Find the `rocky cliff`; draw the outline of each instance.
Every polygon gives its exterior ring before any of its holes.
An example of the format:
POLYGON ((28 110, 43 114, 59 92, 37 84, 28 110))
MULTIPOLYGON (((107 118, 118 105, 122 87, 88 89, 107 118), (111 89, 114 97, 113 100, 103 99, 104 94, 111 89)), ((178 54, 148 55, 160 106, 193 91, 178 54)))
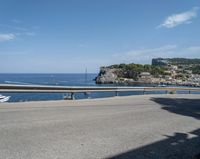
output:
POLYGON ((102 67, 101 66, 100 71, 98 75, 95 80, 97 84, 124 84, 128 85, 129 84, 134 84, 138 82, 136 81, 131 78, 127 78, 125 74, 128 73, 121 68, 106 67, 102 67))
POLYGON ((95 80, 97 84, 127 84, 127 85, 131 84, 146 83, 150 83, 148 77, 149 79, 149 75, 146 79, 146 76, 141 78, 142 72, 146 72, 155 77, 160 75, 164 73, 164 72, 163 68, 158 67, 149 65, 145 65, 130 63, 132 64, 125 64, 113 65, 105 67, 101 67, 98 75, 95 80))
POLYGON ((104 67, 101 67, 100 71, 97 77, 96 76, 96 80, 95 78, 97 84, 111 84, 116 83, 117 79, 116 69, 112 69, 104 67))

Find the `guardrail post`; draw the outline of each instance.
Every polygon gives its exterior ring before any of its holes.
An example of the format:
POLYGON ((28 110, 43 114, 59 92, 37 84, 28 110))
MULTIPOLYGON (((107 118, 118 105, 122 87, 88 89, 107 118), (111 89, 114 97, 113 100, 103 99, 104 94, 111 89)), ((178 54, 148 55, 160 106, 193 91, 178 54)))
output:
POLYGON ((143 89, 143 96, 145 93, 145 89, 143 89))
POLYGON ((119 95, 117 90, 116 92, 115 90, 115 96, 118 96, 119 95))
POLYGON ((71 100, 74 100, 75 98, 75 96, 73 92, 71 94, 71 100))
POLYGON ((84 92, 84 94, 86 98, 90 98, 90 92, 84 92))
POLYGON ((191 90, 189 90, 189 94, 191 94, 191 90))

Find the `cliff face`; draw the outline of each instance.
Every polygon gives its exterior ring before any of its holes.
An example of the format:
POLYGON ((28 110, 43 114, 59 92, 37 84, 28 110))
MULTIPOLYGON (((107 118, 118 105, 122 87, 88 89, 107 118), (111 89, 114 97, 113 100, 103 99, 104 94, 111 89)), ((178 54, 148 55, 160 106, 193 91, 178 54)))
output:
POLYGON ((139 82, 137 82, 128 76, 129 75, 132 73, 125 71, 121 68, 106 67, 102 67, 101 69, 100 67, 100 71, 98 75, 95 80, 96 80, 97 85, 98 84, 126 84, 126 85, 138 83, 139 82))
POLYGON ((175 65, 200 65, 200 59, 196 59, 182 58, 155 58, 153 59, 152 60, 152 65, 155 66, 167 66, 168 64, 175 65))
POLYGON ((96 83, 99 84, 111 84, 116 83, 117 78, 116 69, 112 69, 104 67, 103 66, 100 70, 100 71, 97 77, 96 78, 96 83))
POLYGON ((145 65, 130 63, 132 64, 125 64, 113 65, 105 67, 101 67, 98 75, 95 80, 97 84, 121 84, 126 85, 142 83, 151 83, 148 81, 150 81, 146 75, 141 77, 141 73, 144 72, 148 72, 153 75, 159 74, 159 73, 163 71, 158 68, 154 67, 153 67, 150 65, 145 65))

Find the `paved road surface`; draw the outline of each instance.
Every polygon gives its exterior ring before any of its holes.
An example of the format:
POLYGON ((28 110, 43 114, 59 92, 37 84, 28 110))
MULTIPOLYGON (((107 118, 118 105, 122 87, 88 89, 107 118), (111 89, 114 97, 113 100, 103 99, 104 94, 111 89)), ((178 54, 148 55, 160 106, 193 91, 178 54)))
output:
POLYGON ((145 96, 117 97, 105 99, 99 99, 76 101, 58 101, 19 103, 8 103, 0 104, 0 159, 94 159, 98 158, 121 159, 126 159, 130 158, 139 159, 179 159, 200 158, 200 130, 200 95, 143 95, 145 96))

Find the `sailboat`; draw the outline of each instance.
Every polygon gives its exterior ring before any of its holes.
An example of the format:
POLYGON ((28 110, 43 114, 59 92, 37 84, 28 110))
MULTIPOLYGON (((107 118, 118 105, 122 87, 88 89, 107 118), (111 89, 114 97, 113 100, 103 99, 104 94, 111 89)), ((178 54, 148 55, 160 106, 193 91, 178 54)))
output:
POLYGON ((4 96, 0 94, 0 103, 7 102, 10 98, 10 96, 4 96))

